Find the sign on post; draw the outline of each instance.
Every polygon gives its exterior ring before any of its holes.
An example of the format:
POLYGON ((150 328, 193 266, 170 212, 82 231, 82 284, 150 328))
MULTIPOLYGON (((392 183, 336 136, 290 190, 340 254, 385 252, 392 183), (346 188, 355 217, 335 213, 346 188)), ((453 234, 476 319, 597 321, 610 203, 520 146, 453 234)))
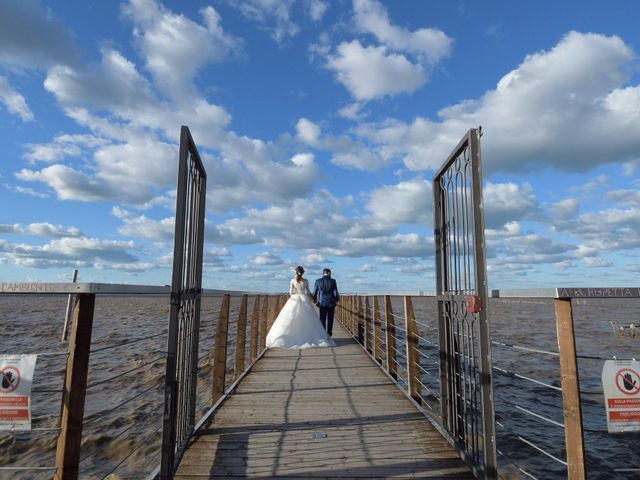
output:
POLYGON ((607 418, 608 432, 613 433, 640 431, 640 362, 633 360, 624 361, 612 360, 606 360, 602 372, 602 378, 607 418))
POLYGON ((30 397, 32 380, 36 362, 38 355, 12 355, 10 356, 0 356, 0 430, 31 430, 31 401, 30 397))

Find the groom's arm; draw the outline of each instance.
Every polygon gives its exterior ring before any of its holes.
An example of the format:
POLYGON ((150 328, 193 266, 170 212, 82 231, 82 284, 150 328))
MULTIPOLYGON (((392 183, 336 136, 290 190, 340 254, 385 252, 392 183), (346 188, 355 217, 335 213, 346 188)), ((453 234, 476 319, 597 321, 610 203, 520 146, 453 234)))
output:
POLYGON ((335 301, 338 302, 340 297, 339 294, 337 284, 337 283, 334 279, 334 291, 335 301))

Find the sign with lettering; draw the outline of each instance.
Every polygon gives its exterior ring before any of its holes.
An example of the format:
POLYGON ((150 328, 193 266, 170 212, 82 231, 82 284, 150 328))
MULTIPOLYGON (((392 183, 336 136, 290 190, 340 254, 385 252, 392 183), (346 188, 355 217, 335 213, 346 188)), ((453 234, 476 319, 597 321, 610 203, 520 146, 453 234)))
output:
POLYGON ((8 356, 0 356, 0 430, 31 430, 31 387, 37 355, 12 355, 8 356))
POLYGON ((640 362, 633 360, 624 361, 614 360, 606 360, 602 372, 602 377, 608 428, 608 433, 617 433, 635 431, 640 431, 640 362))

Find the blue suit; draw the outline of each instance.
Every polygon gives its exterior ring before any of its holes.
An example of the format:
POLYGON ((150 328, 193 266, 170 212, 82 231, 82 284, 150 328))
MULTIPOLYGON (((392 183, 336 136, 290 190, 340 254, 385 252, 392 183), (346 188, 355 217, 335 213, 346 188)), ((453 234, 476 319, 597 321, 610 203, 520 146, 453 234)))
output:
POLYGON ((337 283, 330 275, 326 275, 315 281, 314 291, 313 295, 316 299, 316 303, 319 308, 320 320, 327 333, 331 336, 334 319, 335 306, 339 299, 339 295, 337 287, 337 283))

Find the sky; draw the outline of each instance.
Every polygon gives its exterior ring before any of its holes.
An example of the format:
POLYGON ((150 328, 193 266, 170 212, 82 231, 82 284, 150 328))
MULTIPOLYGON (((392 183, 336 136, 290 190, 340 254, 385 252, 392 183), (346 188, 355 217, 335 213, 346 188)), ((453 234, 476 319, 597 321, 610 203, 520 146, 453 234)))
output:
POLYGON ((312 281, 328 266, 343 293, 411 293, 435 291, 432 197, 432 176, 467 131, 480 125, 489 288, 640 285, 640 42, 636 1, 422 1, 332 0, 90 1, 2 0, 0 8, 0 281, 67 282, 78 268, 78 281, 162 285, 170 283, 180 125, 188 125, 208 173, 203 287, 268 292, 286 291, 295 266, 303 265, 312 281))

